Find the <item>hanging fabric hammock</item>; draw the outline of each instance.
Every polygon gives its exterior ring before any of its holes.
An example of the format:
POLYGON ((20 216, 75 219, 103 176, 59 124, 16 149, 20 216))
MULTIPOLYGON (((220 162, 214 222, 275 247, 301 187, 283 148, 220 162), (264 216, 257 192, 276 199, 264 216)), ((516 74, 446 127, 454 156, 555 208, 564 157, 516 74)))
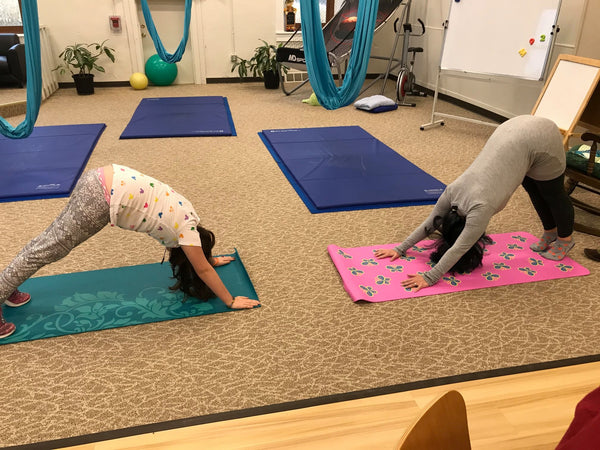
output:
POLYGON ((21 4, 22 8, 22 15, 26 56, 26 73, 27 81, 26 85, 27 93, 26 98, 27 102, 26 119, 15 128, 8 122, 4 118, 0 117, 0 131, 5 137, 17 139, 25 138, 31 134, 38 116, 41 103, 42 84, 40 46, 40 36, 37 4, 37 0, 22 0, 21 4))
POLYGON ((378 9, 379 0, 363 0, 359 2, 351 54, 347 70, 341 87, 336 86, 328 59, 320 19, 319 2, 315 0, 301 0, 301 20, 303 44, 310 83, 321 105, 328 109, 336 109, 347 105, 353 102, 359 94, 365 79, 370 56, 371 48, 378 9))
POLYGON ((141 0, 142 10, 149 33, 153 41, 158 54, 162 60, 168 63, 174 63, 180 61, 184 53, 188 38, 189 28, 191 13, 192 0, 185 0, 185 11, 183 36, 175 53, 171 54, 166 51, 158 34, 148 5, 147 0, 141 0))

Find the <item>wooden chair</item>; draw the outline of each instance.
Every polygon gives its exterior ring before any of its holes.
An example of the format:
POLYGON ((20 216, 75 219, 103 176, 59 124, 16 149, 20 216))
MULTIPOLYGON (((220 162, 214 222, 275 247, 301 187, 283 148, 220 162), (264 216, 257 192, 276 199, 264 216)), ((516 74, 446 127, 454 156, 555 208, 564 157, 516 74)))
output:
POLYGON ((432 402, 406 432, 397 446, 396 450, 471 450, 465 402, 461 394, 454 390, 447 392, 432 402))
MULTIPOLYGON (((600 208, 595 205, 576 198, 571 195, 574 191, 576 187, 589 191, 600 196, 600 163, 596 161, 598 142, 600 142, 600 135, 588 132, 582 134, 581 140, 586 142, 591 141, 591 148, 587 157, 582 156, 579 152, 581 145, 573 146, 567 153, 567 167, 565 173, 566 180, 565 187, 571 198, 573 205, 595 215, 600 215, 600 208)), ((600 228, 575 222, 575 230, 597 236, 600 236, 600 228)), ((598 201, 597 205, 600 205, 600 197, 593 196, 594 199, 598 201)))

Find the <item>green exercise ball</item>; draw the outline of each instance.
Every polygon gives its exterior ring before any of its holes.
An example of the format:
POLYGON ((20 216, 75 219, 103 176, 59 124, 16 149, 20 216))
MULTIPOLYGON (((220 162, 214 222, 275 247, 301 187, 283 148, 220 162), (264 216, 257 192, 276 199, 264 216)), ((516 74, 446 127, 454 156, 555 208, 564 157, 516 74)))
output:
POLYGON ((148 78, 154 85, 165 86, 172 84, 175 79, 176 79, 178 71, 175 63, 168 63, 163 61, 157 53, 146 60, 145 69, 145 73, 148 78))

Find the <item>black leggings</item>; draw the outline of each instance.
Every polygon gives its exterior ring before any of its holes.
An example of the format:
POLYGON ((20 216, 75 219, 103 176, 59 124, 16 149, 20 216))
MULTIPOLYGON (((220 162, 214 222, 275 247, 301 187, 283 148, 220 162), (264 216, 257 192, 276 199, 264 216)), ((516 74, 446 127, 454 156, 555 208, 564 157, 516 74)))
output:
POLYGON ((564 188, 564 173, 555 179, 544 181, 539 181, 525 176, 522 184, 529 195, 535 209, 543 224, 544 230, 549 230, 557 228, 558 237, 563 238, 570 236, 573 232, 574 220, 574 210, 570 199, 564 188))

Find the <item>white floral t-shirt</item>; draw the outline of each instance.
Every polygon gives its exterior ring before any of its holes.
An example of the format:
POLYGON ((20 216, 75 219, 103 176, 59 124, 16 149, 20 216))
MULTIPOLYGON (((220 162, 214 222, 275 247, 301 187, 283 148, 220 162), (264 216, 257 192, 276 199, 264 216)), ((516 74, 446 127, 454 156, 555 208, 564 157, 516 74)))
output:
POLYGON ((157 240, 163 245, 170 248, 182 246, 202 246, 197 228, 199 219, 190 202, 167 185, 155 179, 128 167, 112 164, 114 174, 110 194, 110 218, 111 226, 117 226, 124 229, 146 233, 157 240))

